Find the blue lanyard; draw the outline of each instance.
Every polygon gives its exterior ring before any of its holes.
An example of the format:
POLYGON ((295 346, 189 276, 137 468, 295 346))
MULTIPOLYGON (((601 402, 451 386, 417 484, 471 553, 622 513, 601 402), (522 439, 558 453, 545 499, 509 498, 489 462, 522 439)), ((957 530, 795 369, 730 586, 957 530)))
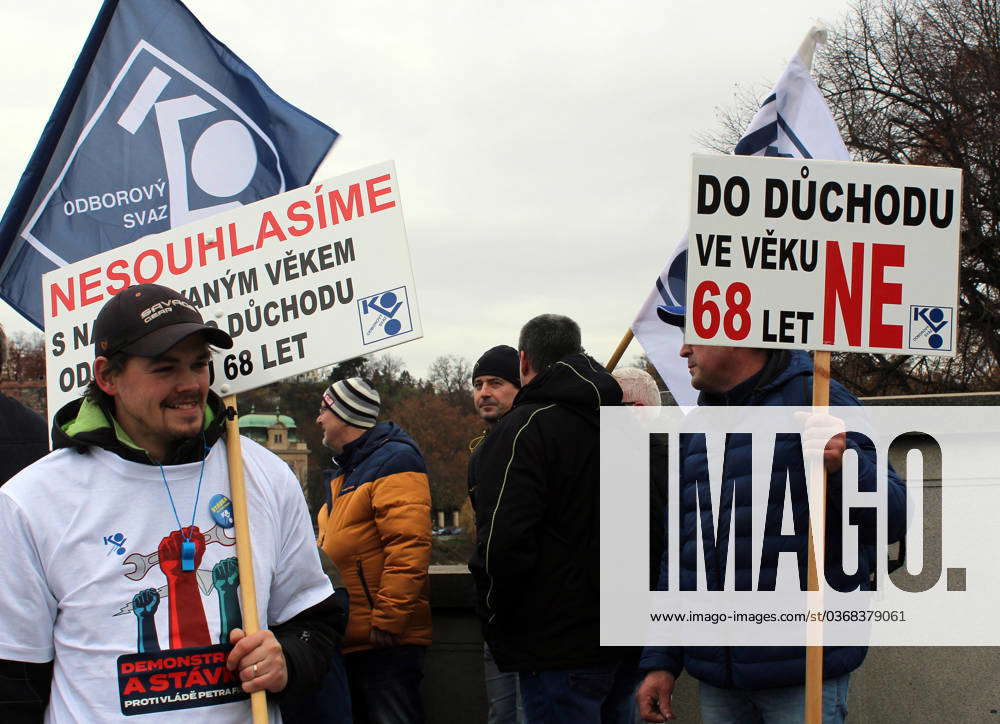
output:
POLYGON ((181 524, 171 492, 166 478, 163 465, 159 464, 161 475, 178 528, 184 539, 181 552, 182 571, 195 571, 195 558, 196 546, 189 536, 194 525, 207 454, 207 447, 203 454, 192 515, 191 523, 186 532, 181 524))

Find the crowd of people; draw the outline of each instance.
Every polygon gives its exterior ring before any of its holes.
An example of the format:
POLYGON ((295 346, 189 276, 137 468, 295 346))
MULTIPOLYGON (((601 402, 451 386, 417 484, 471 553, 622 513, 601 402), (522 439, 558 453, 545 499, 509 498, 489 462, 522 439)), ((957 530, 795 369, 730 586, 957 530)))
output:
MULTIPOLYGON (((260 626, 245 627, 241 602, 225 426, 234 414, 210 388, 211 350, 232 348, 230 335, 207 323, 183 295, 162 286, 137 284, 106 302, 94 323, 94 380, 84 396, 57 411, 49 455, 42 420, 0 395, 6 484, 0 490, 0 713, 4 722, 103 722, 135 715, 152 722, 187 715, 236 722, 247 721, 249 695, 265 691, 270 714, 290 722, 423 723, 420 687, 432 634, 429 592, 431 505, 426 466, 417 443, 394 422, 380 420, 380 392, 361 376, 335 380, 318 401, 317 423, 332 457, 326 499, 317 515, 317 539, 298 483, 283 461, 251 440, 241 440, 247 514, 253 522, 253 569, 260 626)), ((546 314, 524 323, 515 347, 501 344, 484 352, 471 371, 472 402, 486 429, 472 444, 467 480, 476 520, 476 548, 469 563, 484 640, 483 658, 490 724, 628 723, 674 719, 670 695, 682 670, 698 680, 702 722, 802 722, 806 665, 804 647, 601 647, 599 637, 599 526, 600 476, 600 407, 612 405, 660 405, 659 389, 646 372, 628 367, 611 373, 584 352, 580 327, 568 317, 546 314)), ((689 345, 682 347, 701 406, 808 405, 812 379, 811 361, 801 352, 689 345)), ((844 721, 850 675, 865 659, 864 647, 826 647, 823 656, 823 721, 844 721)), ((662 532, 668 506, 663 443, 651 441, 650 588, 667 586, 662 532)), ((844 450, 857 452, 861 477, 874 476, 873 450, 818 418, 802 444, 819 444, 832 491, 837 490, 844 450)), ((680 447, 681 490, 704 477, 707 450, 696 442, 680 447)), ((904 488, 889 471, 889 540, 903 534, 904 488)), ((737 485, 749 485, 749 451, 734 444, 725 457, 737 485)), ((843 386, 833 382, 831 404, 860 404, 843 386)), ((694 546, 698 521, 694 510, 680 522, 694 546)), ((864 579, 874 567, 874 545, 863 544, 864 579)), ((682 558, 681 579, 698 575, 682 558)), ((778 455, 801 454, 791 441, 778 455)), ((665 322, 683 324, 683 315, 671 314, 665 322)), ((708 566, 707 579, 725 574, 708 566)))

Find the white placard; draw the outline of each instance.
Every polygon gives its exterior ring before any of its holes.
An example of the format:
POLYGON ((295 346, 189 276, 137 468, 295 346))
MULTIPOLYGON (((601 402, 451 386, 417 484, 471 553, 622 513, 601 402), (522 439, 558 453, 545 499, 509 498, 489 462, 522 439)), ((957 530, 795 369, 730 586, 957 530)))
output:
POLYGON ((960 169, 760 157, 695 155, 693 159, 691 214, 687 276, 685 341, 693 344, 948 356, 955 355, 958 314, 959 235, 961 224, 961 173, 960 169))
POLYGON ((157 283, 180 291, 201 310, 204 320, 232 334, 235 348, 214 354, 215 390, 223 395, 239 393, 329 364, 422 337, 394 163, 386 162, 233 209, 54 270, 43 277, 48 406, 50 415, 83 392, 92 375, 94 319, 107 300, 132 283, 157 283))

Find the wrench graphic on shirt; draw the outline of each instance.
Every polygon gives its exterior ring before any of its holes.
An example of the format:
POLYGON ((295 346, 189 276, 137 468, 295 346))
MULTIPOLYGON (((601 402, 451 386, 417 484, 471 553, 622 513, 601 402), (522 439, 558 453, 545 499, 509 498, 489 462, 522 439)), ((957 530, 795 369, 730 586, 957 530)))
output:
MULTIPOLYGON (((159 553, 155 552, 147 555, 136 553, 131 554, 121 563, 128 568, 124 575, 128 578, 135 581, 143 579, 151 569, 159 564, 159 553)), ((235 530, 228 528, 224 528, 216 524, 204 534, 205 543, 219 543, 226 546, 231 546, 235 544, 235 530)))

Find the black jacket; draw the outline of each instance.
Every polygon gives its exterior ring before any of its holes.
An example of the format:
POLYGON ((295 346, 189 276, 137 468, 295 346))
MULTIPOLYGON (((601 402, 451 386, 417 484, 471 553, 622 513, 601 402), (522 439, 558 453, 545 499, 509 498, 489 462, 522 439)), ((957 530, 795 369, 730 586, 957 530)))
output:
POLYGON ((47 428, 44 420, 39 415, 11 397, 0 394, 0 486, 22 469, 49 453, 47 428))
POLYGON ((484 623, 484 633, 499 668, 504 671, 565 669, 596 665, 619 657, 619 651, 599 647, 599 406, 621 404, 621 390, 616 381, 593 359, 580 353, 566 357, 544 371, 520 390, 509 413, 504 416, 486 438, 477 457, 475 501, 478 546, 469 565, 477 585, 477 609, 484 623))

